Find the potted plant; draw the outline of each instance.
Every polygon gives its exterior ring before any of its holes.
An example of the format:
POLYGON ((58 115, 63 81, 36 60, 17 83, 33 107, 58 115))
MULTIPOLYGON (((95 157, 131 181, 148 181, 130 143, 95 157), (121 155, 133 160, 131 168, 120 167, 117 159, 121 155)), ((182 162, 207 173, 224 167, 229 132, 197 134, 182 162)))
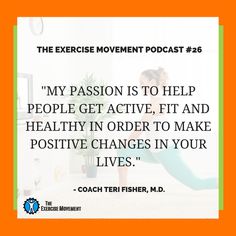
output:
MULTIPOLYGON (((82 138, 87 140, 88 145, 95 137, 95 132, 90 130, 89 122, 97 122, 102 121, 107 118, 112 116, 112 114, 103 113, 99 114, 95 113, 88 113, 82 114, 78 112, 78 105, 83 104, 93 104, 98 103, 103 104, 104 108, 108 105, 108 101, 107 97, 103 96, 76 96, 71 99, 71 101, 76 105, 76 109, 75 118, 81 121, 85 121, 85 130, 82 135, 82 138)), ((85 173, 88 178, 95 178, 97 175, 97 167, 95 164, 95 157, 99 154, 99 150, 95 150, 91 148, 80 150, 77 152, 84 157, 85 163, 82 167, 82 171, 85 173)), ((95 85, 100 86, 104 86, 104 82, 100 80, 98 82, 98 80, 94 78, 93 74, 89 74, 91 75, 86 75, 82 80, 79 86, 83 86, 85 88, 88 86, 93 86, 95 85)))

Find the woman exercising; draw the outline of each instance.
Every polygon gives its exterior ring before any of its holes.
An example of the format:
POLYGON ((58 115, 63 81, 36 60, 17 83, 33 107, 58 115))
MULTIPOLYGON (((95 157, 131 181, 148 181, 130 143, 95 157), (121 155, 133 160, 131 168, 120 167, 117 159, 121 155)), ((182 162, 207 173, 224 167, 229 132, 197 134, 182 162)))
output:
MULTIPOLYGON (((213 189, 217 189, 217 178, 200 178, 194 175, 190 168, 184 163, 180 156, 180 153, 177 149, 169 148, 159 152, 153 152, 149 149, 124 149, 118 150, 118 156, 127 156, 132 157, 139 156, 142 161, 157 164, 161 164, 169 174, 179 181, 183 184, 194 190, 213 189)), ((160 68, 156 70, 147 70, 142 72, 139 81, 141 86, 158 86, 160 87, 166 85, 168 78, 167 74, 163 68, 160 68)), ((120 186, 126 186, 127 184, 128 167, 118 167, 119 181, 120 186)), ((150 96, 150 102, 155 111, 155 107, 160 103, 162 98, 155 96, 150 96)), ((143 131, 134 131, 129 137, 129 139, 136 139, 140 137, 143 131)), ((151 122, 154 116, 149 114, 144 114, 141 120, 151 122)))

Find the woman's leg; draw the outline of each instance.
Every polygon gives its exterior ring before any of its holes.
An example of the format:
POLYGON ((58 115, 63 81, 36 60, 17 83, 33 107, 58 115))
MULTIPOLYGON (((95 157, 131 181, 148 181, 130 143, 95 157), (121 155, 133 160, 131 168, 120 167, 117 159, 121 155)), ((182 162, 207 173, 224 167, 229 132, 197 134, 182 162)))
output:
MULTIPOLYGON (((191 170, 183 161, 180 156, 180 152, 175 149, 170 148, 157 153, 150 152, 150 150, 128 149, 119 150, 118 152, 119 156, 130 157, 134 157, 139 156, 142 161, 150 163, 158 163, 162 164, 166 171, 172 176, 183 184, 195 190, 208 189, 217 189, 217 178, 207 178, 203 179, 196 176, 194 174, 191 170)), ((118 169, 119 177, 119 181, 120 185, 127 185, 127 179, 128 167, 122 167, 118 169)))
POLYGON ((164 150, 158 153, 152 153, 154 158, 154 159, 158 159, 158 160, 163 166, 169 174, 185 185, 195 190, 210 189, 216 189, 217 187, 217 179, 215 178, 205 178, 203 179, 196 176, 194 174, 189 167, 185 164, 181 158, 180 153, 178 150, 173 149, 169 148, 171 149, 164 150))

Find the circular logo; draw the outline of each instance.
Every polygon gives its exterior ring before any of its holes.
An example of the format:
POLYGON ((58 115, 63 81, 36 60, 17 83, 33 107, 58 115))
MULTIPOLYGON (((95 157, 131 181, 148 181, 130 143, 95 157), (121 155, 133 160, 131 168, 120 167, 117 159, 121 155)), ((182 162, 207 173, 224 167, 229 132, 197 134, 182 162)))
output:
POLYGON ((24 211, 25 209, 26 213, 31 214, 35 214, 39 209, 39 202, 34 198, 28 198, 24 203, 23 208, 24 206, 24 211))

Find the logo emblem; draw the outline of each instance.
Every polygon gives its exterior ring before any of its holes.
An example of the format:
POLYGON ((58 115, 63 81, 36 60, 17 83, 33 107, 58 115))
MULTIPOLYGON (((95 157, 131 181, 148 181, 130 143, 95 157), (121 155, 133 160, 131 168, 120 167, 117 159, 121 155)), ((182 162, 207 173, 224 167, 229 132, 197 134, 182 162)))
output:
POLYGON ((37 213, 37 212, 39 209, 39 202, 34 198, 28 198, 24 203, 23 207, 24 207, 25 212, 29 214, 33 214, 37 213))

